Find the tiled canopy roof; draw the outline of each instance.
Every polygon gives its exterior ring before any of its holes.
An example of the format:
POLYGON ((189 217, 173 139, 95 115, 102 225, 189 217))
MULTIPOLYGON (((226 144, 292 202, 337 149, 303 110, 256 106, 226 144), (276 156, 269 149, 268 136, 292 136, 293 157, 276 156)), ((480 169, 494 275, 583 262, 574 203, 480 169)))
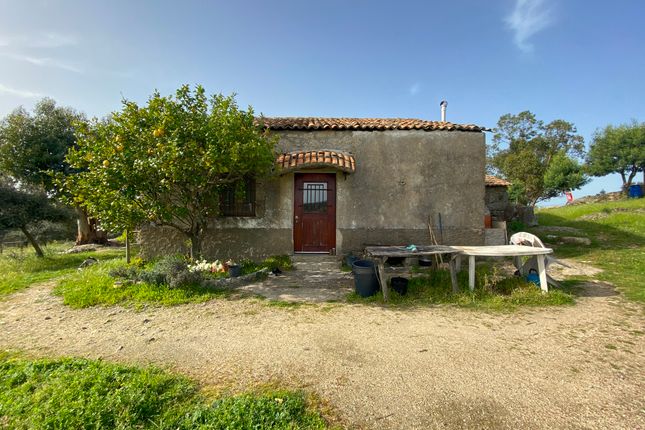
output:
POLYGON ((500 186, 507 187, 511 185, 511 183, 503 179, 490 175, 485 175, 485 185, 488 186, 500 186))
POLYGON ((429 121, 418 119, 386 118, 331 118, 309 117, 265 117, 263 118, 258 118, 258 122, 262 122, 266 127, 272 130, 358 130, 369 131, 402 130, 447 131, 462 131, 477 132, 486 131, 489 129, 471 124, 456 124, 448 122, 434 121, 429 121))
POLYGON ((299 151, 281 154, 276 158, 276 166, 280 169, 281 173, 285 173, 303 168, 312 168, 329 167, 349 173, 355 172, 355 160, 353 155, 343 152, 331 150, 318 150, 316 151, 299 151))

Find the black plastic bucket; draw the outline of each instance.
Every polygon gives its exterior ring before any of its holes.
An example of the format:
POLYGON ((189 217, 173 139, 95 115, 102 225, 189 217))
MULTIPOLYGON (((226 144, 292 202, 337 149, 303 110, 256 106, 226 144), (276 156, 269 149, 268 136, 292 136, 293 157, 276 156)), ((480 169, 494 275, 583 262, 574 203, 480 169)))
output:
POLYGON ((399 277, 395 277, 391 278, 391 288, 399 294, 401 295, 405 295, 407 294, 408 286, 408 282, 409 282, 407 278, 399 277))
POLYGON ((237 265, 232 265, 228 267, 228 271, 229 277, 239 277, 241 274, 241 266, 237 265))
POLYGON ((347 255, 345 260, 347 267, 348 265, 351 269, 353 267, 353 263, 359 260, 359 258, 360 257, 349 254, 351 255, 347 255))
POLYGON ((368 260, 356 260, 352 266, 352 271, 354 275, 355 287, 356 293, 362 297, 368 297, 377 293, 380 288, 375 269, 375 266, 373 262, 368 260))

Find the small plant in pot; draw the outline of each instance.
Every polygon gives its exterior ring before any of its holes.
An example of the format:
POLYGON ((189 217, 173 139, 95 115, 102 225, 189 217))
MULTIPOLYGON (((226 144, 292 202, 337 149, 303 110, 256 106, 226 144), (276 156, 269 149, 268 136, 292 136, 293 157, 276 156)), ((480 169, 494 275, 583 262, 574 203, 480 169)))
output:
POLYGON ((236 263, 231 259, 226 262, 226 267, 227 265, 229 277, 239 277, 241 274, 242 269, 240 265, 236 263))

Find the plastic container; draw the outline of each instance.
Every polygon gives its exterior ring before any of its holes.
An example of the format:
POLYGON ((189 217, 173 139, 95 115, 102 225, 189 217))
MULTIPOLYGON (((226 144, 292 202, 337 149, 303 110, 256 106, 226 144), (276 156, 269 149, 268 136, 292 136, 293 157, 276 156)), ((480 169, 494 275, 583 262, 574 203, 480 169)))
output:
POLYGON ((228 271, 229 277, 233 278, 234 277, 239 277, 241 274, 241 266, 237 265, 232 265, 228 267, 228 271))
POLYGON ((352 271, 354 275, 355 290, 358 295, 362 297, 368 297, 374 295, 379 291, 380 287, 376 273, 374 262, 367 260, 356 260, 352 266, 352 271))
POLYGON ((347 266, 352 267, 354 263, 355 262, 359 260, 359 257, 349 254, 351 255, 347 255, 345 259, 345 262, 347 266))
POLYGON ((643 196, 643 190, 640 184, 633 184, 629 187, 628 192, 628 197, 633 198, 642 198, 643 196))
POLYGON ((403 277, 395 277, 391 278, 391 288, 399 294, 401 295, 405 295, 407 294, 408 286, 408 279, 403 277))
POLYGON ((432 261, 432 257, 430 256, 421 256, 423 257, 419 257, 419 266, 428 267, 432 266, 433 262, 432 261))
POLYGON ((530 283, 540 286, 540 280, 538 272, 534 269, 530 269, 529 272, 526 277, 526 280, 530 283))

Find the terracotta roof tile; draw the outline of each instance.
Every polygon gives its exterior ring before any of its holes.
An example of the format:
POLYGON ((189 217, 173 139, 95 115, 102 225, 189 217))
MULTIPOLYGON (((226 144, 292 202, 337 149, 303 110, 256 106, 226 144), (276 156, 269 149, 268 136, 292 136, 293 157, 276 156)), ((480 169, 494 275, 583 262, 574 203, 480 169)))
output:
POLYGON ((352 174, 355 170, 355 161, 354 156, 349 153, 332 150, 318 150, 316 151, 297 151, 278 155, 276 161, 276 166, 284 173, 302 168, 308 168, 331 167, 352 174))
POLYGON ((448 122, 432 121, 417 119, 389 118, 331 118, 309 117, 263 117, 256 120, 262 123, 268 128, 272 130, 357 130, 370 131, 403 130, 446 131, 464 131, 475 132, 488 131, 487 128, 471 124, 456 124, 448 122))
POLYGON ((488 186, 500 186, 507 187, 511 185, 511 183, 503 179, 490 175, 485 175, 485 185, 488 186))

